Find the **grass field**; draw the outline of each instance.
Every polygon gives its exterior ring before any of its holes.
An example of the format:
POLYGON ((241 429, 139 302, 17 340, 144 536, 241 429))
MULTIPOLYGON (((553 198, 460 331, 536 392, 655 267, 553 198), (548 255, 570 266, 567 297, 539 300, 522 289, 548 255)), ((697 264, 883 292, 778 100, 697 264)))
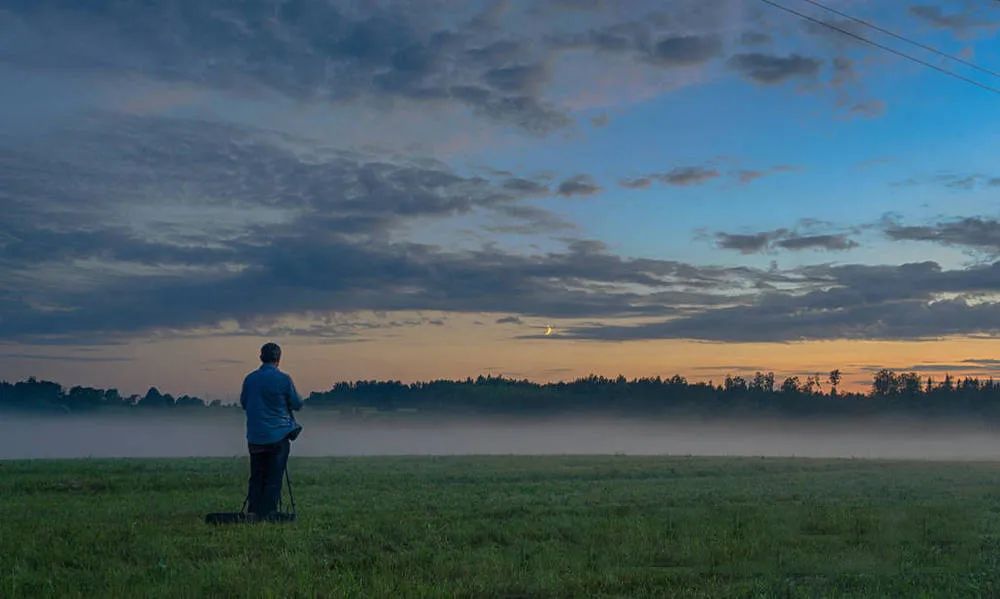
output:
POLYGON ((291 469, 301 520, 291 525, 205 526, 203 513, 239 508, 247 465, 245 459, 40 461, 0 462, 0 596, 384 596, 652 596, 771 597, 856 596, 1000 596, 1000 464, 737 458, 650 458, 608 457, 496 457, 292 459, 291 469))

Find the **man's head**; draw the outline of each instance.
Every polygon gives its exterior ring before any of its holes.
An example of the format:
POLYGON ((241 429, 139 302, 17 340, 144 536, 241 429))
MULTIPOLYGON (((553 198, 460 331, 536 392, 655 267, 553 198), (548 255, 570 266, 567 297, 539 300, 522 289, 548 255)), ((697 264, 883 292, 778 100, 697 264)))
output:
POLYGON ((281 356, 281 348, 276 343, 268 342, 261 347, 260 356, 261 362, 265 364, 272 364, 276 365, 279 363, 281 356))

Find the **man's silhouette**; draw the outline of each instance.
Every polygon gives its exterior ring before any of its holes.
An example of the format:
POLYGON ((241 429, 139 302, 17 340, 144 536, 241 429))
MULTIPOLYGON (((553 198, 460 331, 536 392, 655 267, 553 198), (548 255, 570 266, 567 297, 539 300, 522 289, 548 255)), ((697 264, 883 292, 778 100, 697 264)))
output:
POLYGON ((302 428, 295 420, 291 410, 300 410, 303 404, 290 376, 278 369, 281 355, 281 348, 276 343, 267 343, 261 348, 260 359, 262 363, 259 368, 247 375, 243 383, 240 400, 247 417, 247 437, 251 469, 248 493, 248 513, 260 518, 266 517, 277 509, 281 491, 282 481, 290 449, 290 441, 297 437, 302 428))

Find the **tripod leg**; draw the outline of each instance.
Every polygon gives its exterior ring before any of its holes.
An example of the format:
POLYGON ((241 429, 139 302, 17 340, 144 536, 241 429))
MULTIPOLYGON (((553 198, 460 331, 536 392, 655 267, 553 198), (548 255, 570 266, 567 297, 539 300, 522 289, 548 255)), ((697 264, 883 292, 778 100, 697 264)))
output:
POLYGON ((292 491, 292 484, 288 473, 288 469, 286 465, 285 472, 285 476, 286 482, 288 489, 291 508, 291 513, 294 514, 296 513, 296 508, 294 498, 292 491))

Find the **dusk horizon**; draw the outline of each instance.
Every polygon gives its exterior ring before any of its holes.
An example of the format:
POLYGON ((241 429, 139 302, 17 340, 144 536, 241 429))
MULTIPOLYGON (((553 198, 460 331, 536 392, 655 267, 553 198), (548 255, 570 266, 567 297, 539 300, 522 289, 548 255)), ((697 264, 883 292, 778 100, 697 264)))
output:
POLYGON ((148 388, 233 401, 263 342, 281 343, 287 368, 304 392, 326 390, 334 381, 461 379, 490 374, 543 382, 587 376, 683 377, 696 382, 772 370, 780 377, 842 372, 844 390, 865 390, 881 368, 933 376, 1000 378, 1000 173, 996 169, 1000 5, 994 2, 885 3, 730 0, 616 3, 597 1, 372 3, 252 2, 236 7, 162 0, 139 7, 123 3, 12 2, 0 8, 0 82, 6 91, 0 104, 0 381, 40 378, 142 394, 148 388))

